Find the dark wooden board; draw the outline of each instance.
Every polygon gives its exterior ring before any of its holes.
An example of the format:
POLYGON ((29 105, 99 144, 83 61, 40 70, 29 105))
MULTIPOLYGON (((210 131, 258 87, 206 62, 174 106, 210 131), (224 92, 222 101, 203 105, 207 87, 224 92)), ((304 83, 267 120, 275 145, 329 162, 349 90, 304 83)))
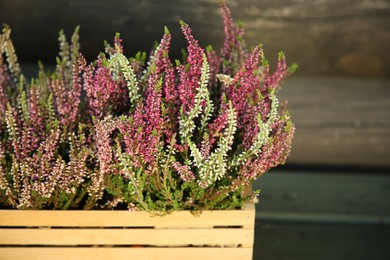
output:
POLYGON ((288 159, 288 163, 297 164, 320 164, 333 165, 390 167, 390 80, 373 80, 350 78, 301 78, 297 77, 288 79, 280 94, 281 99, 289 99, 289 109, 297 128, 291 155, 288 159))
POLYGON ((298 221, 299 219, 331 223, 335 223, 337 219, 341 222, 346 222, 347 218, 356 224, 359 220, 363 224, 375 224, 375 219, 378 225, 381 220, 386 221, 390 228, 390 204, 386 198, 390 198, 390 181, 389 170, 384 174, 375 174, 370 170, 365 171, 358 173, 354 171, 347 173, 342 171, 328 172, 319 170, 315 171, 282 171, 274 169, 257 179, 252 185, 254 190, 261 189, 259 198, 260 202, 256 206, 258 218, 263 219, 275 217, 284 217, 285 220, 298 221))
MULTIPOLYGON (((242 20, 246 29, 246 38, 248 45, 255 45, 262 41, 268 57, 273 65, 279 51, 284 50, 290 62, 297 62, 301 65, 297 75, 340 75, 382 77, 390 77, 390 2, 386 0, 347 0, 343 1, 333 0, 322 1, 300 0, 227 0, 235 20, 242 20)), ((192 26, 195 36, 203 46, 211 44, 217 49, 222 45, 223 39, 222 21, 218 5, 219 0, 182 1, 178 0, 164 1, 155 0, 143 1, 130 0, 109 2, 100 0, 86 0, 82 1, 68 0, 37 0, 33 1, 21 0, 0 0, 0 22, 8 23, 13 29, 13 38, 21 60, 35 61, 39 58, 53 63, 57 50, 57 38, 59 29, 63 28, 69 36, 77 24, 81 25, 81 47, 88 58, 95 58, 103 48, 103 40, 111 41, 116 32, 121 32, 127 54, 133 54, 139 50, 149 51, 155 42, 161 38, 165 24, 173 33, 173 54, 180 56, 180 49, 184 47, 184 39, 180 32, 178 22, 181 18, 192 26)))

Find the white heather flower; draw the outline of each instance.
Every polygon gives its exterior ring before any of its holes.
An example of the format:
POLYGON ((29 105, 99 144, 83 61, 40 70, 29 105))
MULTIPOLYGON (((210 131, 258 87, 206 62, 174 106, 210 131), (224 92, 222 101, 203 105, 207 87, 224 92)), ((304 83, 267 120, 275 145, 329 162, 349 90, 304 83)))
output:
POLYGON ((139 93, 138 95, 139 89, 138 83, 136 77, 136 76, 128 60, 123 54, 118 51, 116 53, 112 55, 108 61, 109 61, 109 65, 113 70, 117 64, 119 65, 125 79, 126 80, 129 93, 129 97, 132 104, 135 106, 140 97, 139 93))

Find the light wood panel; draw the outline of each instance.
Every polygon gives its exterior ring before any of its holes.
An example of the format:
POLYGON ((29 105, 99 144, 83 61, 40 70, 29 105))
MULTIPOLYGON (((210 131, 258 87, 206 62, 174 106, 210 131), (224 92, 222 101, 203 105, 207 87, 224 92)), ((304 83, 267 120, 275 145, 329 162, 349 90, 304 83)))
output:
POLYGON ((207 260, 223 259, 226 260, 248 260, 252 259, 252 248, 246 248, 177 248, 32 248, 22 247, 17 250, 10 248, 0 248, 0 259, 26 260, 31 259, 79 260, 114 259, 121 259, 164 260, 169 259, 176 260, 200 260, 198 259, 207 260))
POLYGON ((161 228, 166 227, 174 227, 178 228, 191 226, 201 228, 207 226, 240 226, 253 227, 254 224, 253 217, 255 213, 254 205, 249 203, 244 206, 244 210, 208 211, 204 211, 199 215, 194 215, 188 211, 176 211, 170 214, 163 216, 151 216, 150 213, 138 211, 134 212, 126 211, 106 211, 102 210, 86 211, 77 211, 29 210, 0 210, 0 226, 52 226, 71 227, 78 226, 97 227, 101 226, 116 227, 134 227, 157 226, 161 228))
POLYGON ((242 210, 210 211, 205 211, 195 217, 190 211, 177 211, 165 216, 152 216, 146 212, 114 211, 97 211, 21 210, 0 210, 0 259, 220 259, 252 259, 252 253, 254 240, 255 204, 247 203, 242 210))
POLYGON ((232 228, 202 229, 196 229, 192 228, 184 229, 94 229, 11 229, 0 229, 0 244, 3 245, 168 245, 172 246, 177 245, 191 245, 236 244, 253 244, 253 229, 232 228))

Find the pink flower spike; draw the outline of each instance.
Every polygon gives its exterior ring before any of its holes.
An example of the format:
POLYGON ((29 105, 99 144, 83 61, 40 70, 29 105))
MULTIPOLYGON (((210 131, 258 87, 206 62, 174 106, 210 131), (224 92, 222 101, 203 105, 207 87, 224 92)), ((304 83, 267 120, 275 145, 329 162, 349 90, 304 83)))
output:
POLYGON ((196 90, 199 85, 199 79, 201 75, 201 71, 203 63, 203 55, 204 51, 199 45, 192 35, 190 27, 185 23, 181 20, 181 29, 186 39, 188 44, 187 49, 188 54, 187 59, 188 67, 184 65, 178 65, 177 69, 180 76, 180 82, 178 88, 179 95, 183 110, 186 112, 190 110, 194 104, 194 99, 196 94, 196 90))
POLYGON ((235 25, 229 8, 227 7, 226 3, 221 3, 221 9, 223 17, 225 39, 223 47, 221 50, 221 54, 223 59, 228 62, 223 68, 223 73, 227 74, 231 74, 235 72, 245 60, 247 56, 245 43, 243 39, 244 32, 243 28, 240 28, 235 25))
POLYGON ((183 181, 186 182, 190 182, 194 180, 195 180, 195 176, 193 172, 191 170, 190 171, 186 165, 183 165, 178 162, 173 162, 172 164, 175 169, 178 173, 183 181))
POLYGON ((264 80, 264 84, 267 88, 272 89, 276 89, 280 88, 282 80, 286 77, 288 73, 287 68, 285 55, 281 51, 278 56, 278 60, 275 72, 274 73, 270 75, 267 69, 266 76, 264 80))

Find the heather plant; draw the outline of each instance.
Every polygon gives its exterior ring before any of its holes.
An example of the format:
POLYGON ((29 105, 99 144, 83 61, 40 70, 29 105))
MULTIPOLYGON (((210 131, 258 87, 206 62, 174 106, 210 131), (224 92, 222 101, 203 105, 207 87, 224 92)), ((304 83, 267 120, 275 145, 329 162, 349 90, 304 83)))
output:
POLYGON ((5 25, 0 40, 0 202, 2 208, 36 209, 118 209, 143 210, 158 214, 185 209, 197 212, 207 209, 229 209, 241 207, 244 202, 254 199, 258 191, 248 194, 243 193, 244 188, 271 168, 284 163, 290 151, 294 130, 294 126, 284 104, 280 106, 276 95, 285 77, 292 73, 296 66, 287 67, 284 54, 280 52, 275 72, 271 71, 260 44, 248 51, 243 38, 244 31, 241 25, 235 25, 227 6, 222 4, 225 40, 219 55, 212 47, 202 48, 193 36, 189 25, 181 21, 180 26, 187 43, 186 55, 183 60, 174 62, 169 58, 171 35, 167 27, 159 44, 149 55, 139 53, 131 59, 125 56, 119 33, 115 36, 113 46, 106 44, 105 52, 100 54, 94 62, 87 62, 80 51, 78 27, 68 43, 63 32, 59 34, 60 50, 55 71, 46 73, 42 65, 37 78, 27 82, 21 72, 10 36, 10 29, 5 25))

